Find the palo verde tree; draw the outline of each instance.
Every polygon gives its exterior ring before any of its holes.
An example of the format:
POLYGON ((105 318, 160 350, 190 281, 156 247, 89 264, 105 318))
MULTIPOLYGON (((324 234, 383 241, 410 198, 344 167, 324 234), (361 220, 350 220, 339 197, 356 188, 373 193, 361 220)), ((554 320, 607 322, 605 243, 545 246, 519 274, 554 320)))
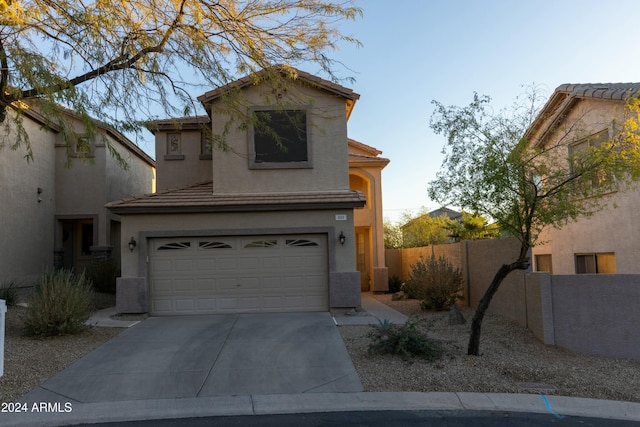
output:
MULTIPOLYGON (((158 111, 169 116, 194 114, 197 104, 195 97, 204 91, 230 83, 240 76, 281 65, 314 64, 334 81, 337 63, 328 56, 341 42, 358 43, 355 39, 342 33, 337 26, 340 21, 358 18, 363 12, 349 1, 309 0, 97 0, 0 0, 0 123, 16 125, 17 135, 9 145, 15 148, 24 144, 31 155, 28 136, 21 125, 23 114, 27 108, 35 109, 47 122, 58 127, 68 143, 77 137, 72 129, 66 128, 59 106, 69 108, 82 118, 89 131, 95 128, 92 116, 122 132, 134 133, 142 129, 145 121, 156 118, 158 111)), ((291 75, 278 66, 278 72, 259 74, 267 83, 280 88, 291 75)), ((231 96, 227 100, 230 113, 241 119, 243 110, 241 103, 231 96)))
POLYGON ((535 244, 543 228, 549 226, 560 227, 567 222, 589 215, 605 206, 605 195, 615 188, 622 192, 640 178, 640 139, 637 134, 640 103, 637 99, 628 99, 625 119, 615 134, 579 150, 570 150, 567 143, 580 134, 580 120, 553 128, 547 133, 554 138, 538 141, 528 140, 526 133, 539 113, 540 94, 534 87, 524 100, 516 101, 512 109, 494 111, 490 106, 490 98, 476 95, 467 107, 445 106, 435 101, 435 109, 429 126, 438 134, 444 135, 447 139, 442 167, 428 189, 429 196, 440 203, 458 206, 491 218, 497 222, 502 230, 520 241, 520 250, 512 262, 501 266, 481 299, 473 317, 468 349, 468 355, 479 355, 481 323, 492 298, 507 275, 514 271, 527 269, 530 264, 530 250, 535 244))

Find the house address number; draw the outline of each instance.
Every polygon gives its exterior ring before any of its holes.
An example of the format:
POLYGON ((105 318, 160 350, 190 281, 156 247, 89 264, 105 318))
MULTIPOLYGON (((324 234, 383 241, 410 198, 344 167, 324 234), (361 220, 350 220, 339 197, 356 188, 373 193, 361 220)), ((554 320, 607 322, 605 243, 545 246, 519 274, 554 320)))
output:
POLYGON ((336 214, 335 217, 336 221, 346 221, 347 219, 347 215, 345 214, 336 214))

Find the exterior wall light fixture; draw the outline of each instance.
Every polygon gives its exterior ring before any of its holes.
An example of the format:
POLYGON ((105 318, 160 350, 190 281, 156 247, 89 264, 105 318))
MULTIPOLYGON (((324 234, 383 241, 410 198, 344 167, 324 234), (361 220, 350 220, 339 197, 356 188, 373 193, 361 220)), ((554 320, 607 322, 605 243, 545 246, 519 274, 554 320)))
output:
POLYGON ((344 245, 346 240, 346 237, 342 231, 341 232, 339 236, 339 241, 341 245, 344 245))
POLYGON ((137 244, 137 243, 133 236, 132 236, 129 242, 128 241, 128 246, 130 250, 131 251, 132 251, 136 248, 137 244))

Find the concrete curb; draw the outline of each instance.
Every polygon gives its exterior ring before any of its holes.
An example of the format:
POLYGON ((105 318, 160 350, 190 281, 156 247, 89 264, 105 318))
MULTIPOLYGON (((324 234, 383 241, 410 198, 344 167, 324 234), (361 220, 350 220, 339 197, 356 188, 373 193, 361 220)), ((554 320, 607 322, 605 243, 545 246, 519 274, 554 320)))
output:
POLYGON ((633 421, 640 421, 640 403, 526 394, 431 392, 361 392, 357 393, 313 393, 282 395, 250 395, 197 398, 91 403, 73 403, 65 407, 64 403, 45 412, 32 411, 29 407, 26 413, 5 413, 0 419, 0 426, 53 426, 80 423, 89 423, 216 416, 255 415, 324 412, 399 410, 420 410, 459 411, 463 410, 528 412, 533 413, 549 413, 559 418, 566 416, 576 416, 633 421))

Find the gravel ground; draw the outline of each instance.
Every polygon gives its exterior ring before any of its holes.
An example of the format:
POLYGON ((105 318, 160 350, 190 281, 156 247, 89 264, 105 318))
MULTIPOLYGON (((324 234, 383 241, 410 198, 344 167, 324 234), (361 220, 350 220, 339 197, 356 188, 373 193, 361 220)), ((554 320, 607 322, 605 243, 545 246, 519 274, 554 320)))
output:
MULTIPOLYGON (((425 321, 429 336, 442 342, 445 352, 441 360, 431 363, 417 359, 407 362, 395 356, 369 354, 368 350, 370 326, 341 326, 340 331, 366 391, 422 391, 538 393, 640 402, 640 361, 587 356, 543 345, 528 330, 497 316, 487 315, 484 322, 480 357, 466 357, 466 345, 469 333, 469 325, 448 326, 448 312, 436 313, 421 313, 417 301, 391 301, 390 295, 376 295, 377 299, 408 315, 414 314, 425 321)), ((103 343, 118 335, 123 329, 94 327, 80 335, 41 339, 25 337, 22 328, 22 319, 25 309, 21 307, 9 307, 6 317, 4 375, 0 380, 0 402, 11 402, 28 392, 42 382, 103 343)), ((472 314, 470 310, 462 309, 469 323, 472 314)))
POLYGON ((375 295, 378 300, 408 315, 415 315, 423 319, 428 336, 441 342, 445 350, 442 360, 431 363, 417 359, 405 363, 396 356, 370 354, 368 350, 370 326, 341 326, 340 331, 366 391, 475 392, 520 393, 539 393, 568 396, 640 402, 640 361, 590 356, 575 353, 556 347, 545 346, 528 331, 515 323, 498 316, 487 314, 483 322, 480 357, 467 356, 466 351, 473 311, 469 309, 460 309, 468 322, 464 325, 448 326, 448 312, 422 312, 416 300, 391 301, 391 295, 375 295))

